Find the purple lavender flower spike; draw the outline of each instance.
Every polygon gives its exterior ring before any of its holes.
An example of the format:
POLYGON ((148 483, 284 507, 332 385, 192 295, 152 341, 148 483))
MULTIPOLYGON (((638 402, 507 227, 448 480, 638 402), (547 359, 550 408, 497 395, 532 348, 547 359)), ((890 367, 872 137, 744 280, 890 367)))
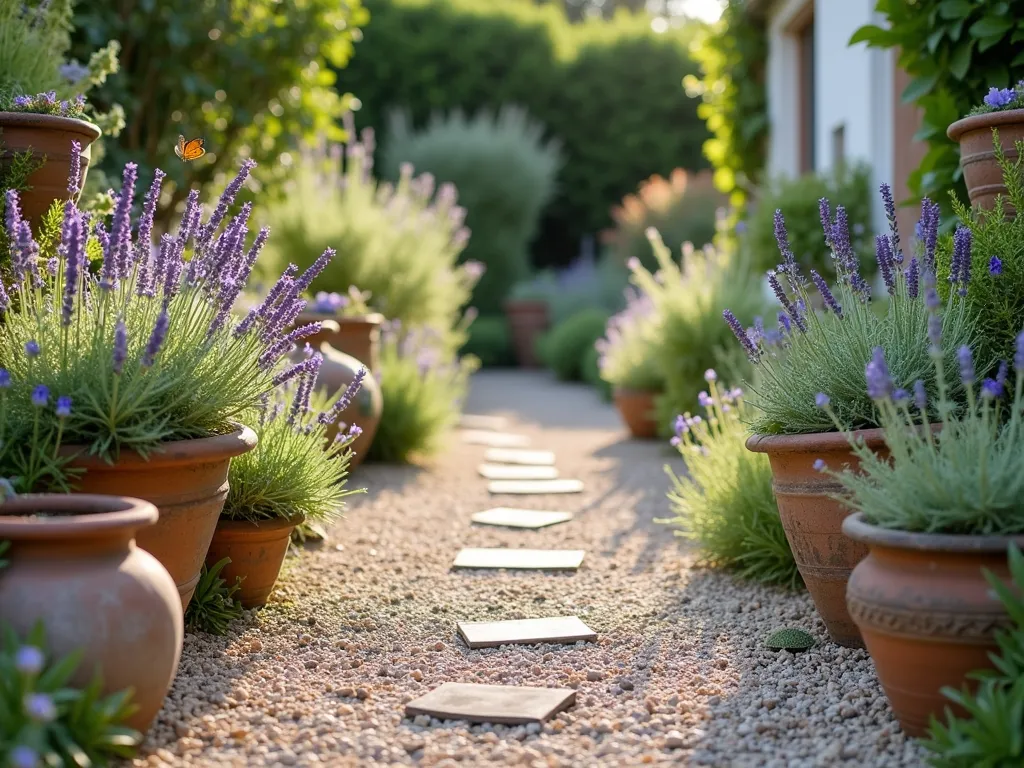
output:
POLYGON ((5 223, 7 232, 13 235, 10 239, 10 253, 15 284, 23 283, 28 268, 27 255, 16 236, 21 230, 22 221, 18 193, 13 188, 6 192, 6 212, 5 223))
POLYGON ((777 209, 774 214, 774 232, 777 244, 785 266, 785 272, 795 278, 795 257, 792 251, 789 240, 785 222, 781 210, 777 209))
POLYGON ((1004 360, 1000 360, 995 379, 997 382, 1005 386, 1008 380, 1009 368, 1007 362, 1004 360))
POLYGON ((49 388, 46 386, 41 384, 34 387, 31 396, 31 401, 34 406, 38 408, 45 407, 49 401, 49 388))
POLYGON ((234 276, 234 279, 242 283, 246 283, 254 267, 259 255, 269 236, 270 231, 268 227, 261 228, 248 251, 243 262, 234 276))
POLYGON ((970 347, 963 345, 958 350, 957 354, 961 380, 965 386, 969 386, 975 382, 975 371, 972 353, 970 347))
POLYGON ((228 209, 233 203, 251 171, 256 165, 255 161, 247 158, 242 164, 237 175, 227 186, 221 196, 208 222, 200 231, 197 237, 197 247, 202 251, 210 243, 214 234, 227 214, 228 209))
POLYGON ((188 243, 196 234, 202 213, 199 198, 199 191, 193 188, 187 196, 179 226, 178 235, 182 242, 187 245, 188 243))
POLYGON ((904 402, 910 398, 910 394, 907 390, 902 388, 898 388, 893 391, 892 396, 893 401, 896 403, 904 402))
POLYGON ((914 401, 917 408, 921 413, 925 413, 927 408, 927 395, 925 385, 923 380, 919 379, 914 382, 913 390, 914 394, 914 401))
POLYGON ((115 327, 113 352, 112 355, 112 363, 114 374, 121 375, 127 356, 127 330, 123 318, 119 318, 115 327))
POLYGON ((318 368, 318 363, 314 361, 318 358, 315 354, 314 356, 294 365, 293 365, 281 372, 273 379, 272 384, 274 387, 278 387, 298 376, 305 375, 312 370, 316 365, 318 368))
POLYGON ((785 334, 790 334, 792 331, 790 315, 783 311, 778 312, 778 320, 781 332, 785 334))
POLYGON ((921 220, 923 224, 923 238, 924 250, 922 267, 926 270, 935 273, 935 254, 937 242, 940 213, 939 206, 926 197, 922 201, 922 209, 921 220))
POLYGON ((881 346, 877 346, 873 349, 872 358, 866 365, 865 372, 868 394, 874 400, 883 399, 890 396, 893 390, 893 383, 889 374, 884 354, 884 350, 881 346))
POLYGON ((1003 272, 1003 264, 1001 259, 997 256, 993 255, 990 259, 988 266, 989 274, 993 276, 1000 276, 1003 272))
POLYGON ((894 258, 889 236, 883 235, 876 235, 876 259, 878 266, 889 294, 893 295, 895 291, 894 258))
POLYGON ((982 381, 981 388, 981 396, 986 399, 997 399, 1002 397, 1005 393, 1005 387, 993 378, 986 378, 982 381))
POLYGON ((1015 346, 1014 367, 1017 372, 1024 372, 1024 332, 1022 332, 1016 337, 1015 346))
MULTIPOLYGON (((101 269, 101 286, 110 289, 128 271, 126 261, 131 238, 130 217, 138 166, 134 163, 129 163, 124 167, 122 186, 116 202, 109 239, 103 249, 103 263, 101 269)), ((97 229, 101 226, 98 222, 97 229)))
POLYGON ((847 212, 844 206, 840 205, 836 207, 835 220, 832 230, 832 241, 836 263, 851 274, 856 273, 859 265, 856 254, 851 244, 847 212))
POLYGON ((72 399, 70 396, 59 396, 56 405, 55 414, 60 418, 66 418, 71 415, 72 399))
POLYGON ((951 262, 951 268, 949 282, 959 287, 958 293, 962 298, 967 292, 967 286, 970 280, 972 235, 970 229, 959 225, 953 235, 953 250, 951 262))
POLYGON ((294 278, 298 272, 297 266, 290 263, 286 269, 261 303, 249 311, 244 319, 236 328, 234 332, 236 337, 246 334, 259 320, 265 323, 269 320, 272 309, 279 300, 286 295, 293 295, 294 278))
POLYGON ((820 391, 815 398, 815 404, 817 408, 822 409, 829 407, 830 403, 830 397, 826 394, 820 391))
POLYGON ((35 358, 39 356, 41 352, 41 348, 37 341, 33 340, 30 340, 24 344, 24 351, 27 357, 31 358, 35 358))
POLYGON ((340 416, 351 404, 361 387, 367 373, 367 369, 363 366, 357 373, 343 394, 327 412, 320 414, 318 420, 323 424, 331 424, 337 421, 340 416))
POLYGON ((21 220, 16 231, 16 247, 20 255, 22 274, 28 273, 32 278, 32 285, 36 288, 42 288, 44 283, 38 263, 39 248, 32 235, 31 227, 28 221, 21 220))
POLYGON ((826 282, 814 269, 810 270, 811 278, 823 299, 826 307, 834 313, 837 317, 842 318, 842 310, 826 282))
POLYGON ((0 312, 5 312, 10 306, 10 301, 9 296, 3 284, 2 280, 0 280, 0 312))
POLYGON ((140 295, 152 296, 154 288, 154 273, 150 263, 152 246, 151 241, 154 216, 165 174, 161 169, 155 169, 152 183, 144 199, 143 210, 138 229, 138 237, 135 249, 134 263, 139 264, 138 291, 140 295))
POLYGON ((936 314, 930 314, 928 318, 927 331, 929 342, 929 351, 933 356, 942 354, 941 340, 942 328, 942 321, 940 316, 936 314))
POLYGON ((166 337, 169 326, 169 316, 168 312, 165 308, 158 317, 150 336, 142 358, 141 364, 143 368, 147 368, 152 367, 166 337))
POLYGON ((315 380, 323 361, 323 355, 317 352, 305 362, 310 364, 308 369, 303 372, 295 393, 287 419, 289 424, 295 424, 301 414, 308 412, 309 408, 310 398, 315 380))
POLYGON ((258 360, 259 365, 265 370, 272 368, 278 360, 301 340, 320 332, 323 326, 321 322, 317 321, 299 327, 293 330, 287 335, 271 344, 258 360))
POLYGON ((81 166, 81 144, 77 141, 72 141, 69 163, 68 192, 74 197, 78 195, 80 188, 81 166))
POLYGON ((832 234, 833 229, 832 224, 832 218, 830 202, 827 198, 823 197, 819 199, 819 214, 825 242, 827 248, 833 252, 834 259, 834 248, 832 234))
POLYGON ((745 332, 742 326, 734 314, 729 310, 723 310, 723 317, 736 337, 740 342, 746 352, 749 359, 756 364, 759 362, 759 352, 745 332))
POLYGON ((807 328, 798 310, 792 303, 779 282, 775 271, 769 271, 768 276, 769 284, 780 303, 795 323, 799 330, 806 332, 807 328))
POLYGON ((901 252, 899 235, 894 200, 891 188, 887 183, 881 183, 880 189, 892 238, 891 245, 893 263, 898 265, 902 263, 903 257, 901 252))
POLYGON ((907 285, 908 294, 910 298, 915 299, 919 297, 920 265, 916 256, 911 258, 908 268, 904 271, 907 285))
POLYGON ((86 262, 85 239, 81 217, 70 200, 66 206, 65 225, 62 229, 62 246, 65 253, 66 262, 65 271, 65 282, 62 306, 62 324, 68 327, 71 323, 75 299, 78 291, 81 273, 86 262))
POLYGON ((336 251, 332 248, 327 248, 321 255, 295 282, 295 290, 296 294, 301 294, 307 290, 314 279, 325 269, 327 265, 335 255, 336 251))

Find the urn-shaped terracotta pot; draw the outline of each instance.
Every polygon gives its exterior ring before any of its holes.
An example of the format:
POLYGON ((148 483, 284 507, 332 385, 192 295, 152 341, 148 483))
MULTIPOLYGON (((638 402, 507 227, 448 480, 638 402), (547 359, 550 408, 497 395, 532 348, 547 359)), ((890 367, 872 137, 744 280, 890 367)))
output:
MULTIPOLYGON (((380 358, 381 328, 385 318, 380 313, 372 313, 360 316, 346 317, 332 315, 328 316, 308 312, 301 314, 295 324, 300 325, 315 321, 326 322, 324 332, 317 337, 317 341, 327 341, 333 348, 362 362, 370 372, 375 374, 379 372, 380 358)), ((310 342, 313 347, 318 346, 310 342)))
POLYGON ((235 596, 245 608, 261 607, 266 604, 279 576, 288 548, 292 531, 303 520, 301 516, 289 520, 280 519, 257 521, 219 519, 206 559, 207 565, 211 567, 226 557, 232 561, 221 571, 221 576, 229 586, 235 584, 237 579, 241 579, 240 586, 235 596))
POLYGON ((14 156, 30 151, 35 161, 42 164, 27 179, 28 189, 18 192, 22 216, 36 227, 53 202, 67 200, 71 195, 68 189, 69 182, 72 141, 78 141, 81 147, 81 172, 79 192, 84 185, 91 157, 91 144, 100 137, 101 131, 96 125, 83 120, 50 115, 14 112, 0 112, 0 134, 2 141, 0 152, 0 166, 9 163, 14 156))
POLYGON ((877 672, 879 680, 904 731, 911 736, 924 736, 932 714, 940 717, 947 706, 959 711, 939 690, 945 685, 960 690, 971 671, 993 667, 989 654, 998 650, 994 632, 1011 624, 1005 609, 983 574, 983 568, 1009 582, 1008 547, 1012 542, 1024 547, 1024 536, 973 536, 911 533, 871 526, 858 513, 844 520, 843 531, 870 551, 851 573, 847 593, 849 612, 858 625, 877 672))
POLYGON ((239 427, 230 433, 207 438, 167 442, 145 457, 133 451, 124 450, 111 465, 97 457, 87 455, 82 447, 64 446, 60 452, 76 456, 69 466, 86 470, 76 481, 76 489, 85 493, 123 495, 144 499, 156 505, 161 514, 156 524, 140 531, 137 539, 139 546, 154 555, 169 572, 177 585, 183 611, 188 604, 197 586, 209 546, 228 492, 228 472, 230 459, 253 449, 258 442, 255 433, 247 427, 239 427))
POLYGON ((10 541, 7 567, 0 571, 0 623, 9 624, 23 637, 41 620, 45 627, 49 653, 59 657, 81 648, 84 656, 71 682, 79 687, 89 684, 98 668, 106 694, 132 687, 138 710, 126 723, 144 733, 156 717, 177 670, 183 641, 183 621, 180 599, 173 579, 158 560, 135 544, 136 534, 155 525, 159 512, 149 501, 91 494, 19 495, 0 505, 0 540, 10 541))
POLYGON ((539 368, 541 364, 536 352, 537 341, 548 329, 550 323, 548 305, 546 301, 540 300, 509 299, 505 301, 504 306, 513 346, 519 366, 525 368, 539 368))
MULTIPOLYGON (((998 132, 998 143, 1008 160, 1013 163, 1018 157, 1016 143, 1024 139, 1024 109, 1018 109, 970 116, 952 123, 947 130, 948 137, 960 144, 961 165, 970 201, 973 205, 985 210, 992 210, 997 195, 1007 195, 1001 170, 996 159, 994 130, 998 132)), ((1007 200, 1007 213, 1015 213, 1007 200)))
POLYGON ((638 439, 654 439, 657 435, 657 423, 655 413, 655 400, 658 393, 649 391, 633 390, 625 388, 616 387, 613 392, 614 401, 617 408, 632 436, 638 439))

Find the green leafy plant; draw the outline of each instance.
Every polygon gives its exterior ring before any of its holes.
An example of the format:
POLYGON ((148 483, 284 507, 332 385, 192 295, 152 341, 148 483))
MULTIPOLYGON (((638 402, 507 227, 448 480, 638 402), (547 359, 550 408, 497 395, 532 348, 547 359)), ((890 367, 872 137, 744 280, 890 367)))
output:
POLYGON ((754 268, 760 273, 775 267, 778 262, 778 250, 775 237, 775 212, 780 209, 785 213, 789 244, 798 264, 805 270, 812 268, 825 276, 833 273, 833 265, 825 250, 819 212, 819 201, 823 198, 844 208, 853 249, 860 264, 869 263, 874 244, 871 232, 870 168, 865 165, 851 167, 845 166, 828 174, 808 174, 794 179, 778 178, 762 191, 740 237, 741 248, 747 253, 754 268))
POLYGON ((765 645, 771 650, 786 650, 794 653, 810 649, 816 644, 813 636, 803 630, 792 628, 783 628, 773 633, 767 639, 765 645))
POLYGON ((69 681, 81 662, 81 652, 75 652, 60 659, 47 659, 44 627, 39 623, 22 642, 11 627, 5 628, 0 653, 0 762, 6 766, 105 766, 134 755, 143 735, 122 724, 137 709, 131 702, 131 691, 127 690, 103 696, 101 681, 98 676, 85 688, 71 687, 69 681))
POLYGON ((625 309, 608 320, 603 337, 596 342, 595 348, 599 355, 597 362, 601 379, 614 387, 642 391, 662 392, 665 386, 662 369, 658 357, 662 320, 651 297, 634 288, 627 292, 627 303, 625 309))
POLYGON ((608 317, 607 313, 600 309, 593 308, 582 310, 561 322, 539 339, 540 357, 555 374, 558 379, 564 381, 581 381, 583 376, 583 364, 587 354, 604 332, 608 317))
POLYGON ((186 610, 185 623, 188 629, 216 635, 225 635, 232 621, 242 617, 243 607, 234 595, 240 587, 240 580, 228 588, 224 579, 219 576, 220 572, 231 562, 230 558, 224 558, 209 568, 204 562, 195 592, 186 610))
POLYGON ((368 454, 368 460, 392 463, 406 463, 435 454, 441 448, 443 436, 457 423, 463 399, 467 393, 469 376, 478 366, 478 360, 469 356, 457 359, 444 347, 441 333, 428 328, 401 331, 393 326, 382 335, 379 381, 384 405, 380 423, 368 454))
POLYGON ((506 318, 497 316, 482 316, 475 319, 468 328, 468 338, 459 351, 459 355, 472 355, 480 361, 481 367, 512 367, 515 361, 506 318))
POLYGON ((947 138, 946 131, 949 125, 970 112, 989 88, 1011 87, 1019 77, 1024 60, 1019 44, 1024 37, 1024 20, 1011 0, 972 3, 968 0, 918 0, 912 4, 901 0, 877 0, 875 11, 882 23, 863 26, 854 33, 849 44, 866 43, 870 47, 897 51, 899 67, 913 78, 901 94, 903 102, 916 104, 922 111, 922 125, 914 139, 927 142, 928 151, 908 181, 915 199, 929 196, 946 205, 946 192, 953 189, 965 194, 959 162, 958 145, 947 138))
POLYGON ((1019 765, 1024 761, 1024 634, 1024 557, 1015 544, 1009 547, 1009 565, 1013 587, 1009 586, 991 572, 986 571, 985 576, 1009 615, 1012 626, 997 632, 998 655, 989 654, 997 669, 976 672, 970 676, 979 684, 973 693, 966 686, 961 691, 948 687, 942 689, 943 694, 967 712, 967 717, 957 717, 947 706, 944 723, 933 716, 930 728, 930 738, 922 743, 932 754, 929 761, 934 768, 998 768, 1019 765))
POLYGON ((385 166, 390 177, 398 177, 405 162, 432 174, 440 181, 454 184, 467 211, 466 224, 474 234, 467 245, 465 257, 482 263, 487 269, 473 293, 474 305, 482 312, 498 312, 511 284, 525 277, 529 266, 528 247, 537 230, 542 210, 555 192, 555 178, 563 160, 558 143, 544 138, 544 129, 519 108, 506 106, 495 114, 483 110, 471 118, 456 110, 445 116, 438 114, 421 130, 414 129, 406 112, 394 112, 390 115, 385 153, 385 166))
POLYGON ((659 521, 679 526, 678 534, 696 542, 706 562, 714 566, 734 569, 744 578, 766 583, 796 587, 802 582, 782 526, 772 487, 771 469, 766 455, 753 453, 745 449, 747 415, 741 389, 718 389, 716 372, 708 370, 705 375, 709 391, 701 391, 699 399, 707 417, 677 415, 672 443, 686 460, 686 474, 681 477, 665 466, 675 488, 668 494, 676 517, 659 521))
MULTIPOLYGON (((893 379, 901 389, 921 380, 930 399, 939 387, 925 339, 940 340, 947 364, 955 362, 956 350, 977 338, 974 325, 959 294, 939 314, 934 282, 935 256, 939 213, 936 205, 926 199, 919 228, 922 244, 917 254, 907 258, 900 245, 891 195, 884 186, 891 234, 876 237, 876 262, 887 287, 888 300, 881 313, 870 306, 870 288, 859 271, 842 206, 837 207, 834 220, 827 200, 823 200, 821 216, 838 278, 834 291, 817 272, 810 272, 817 294, 813 293, 790 248, 781 211, 776 213, 779 250, 784 260, 778 271, 769 271, 769 282, 782 307, 777 331, 760 322, 746 332, 736 317, 726 312, 725 317, 759 374, 749 402, 759 411, 751 423, 756 434, 791 434, 833 432, 838 422, 843 430, 880 427, 878 407, 864 388, 864 371, 874 348, 883 348, 893 379), (827 397, 837 421, 815 404, 827 397)), ((966 292, 969 273, 957 271, 957 294, 966 292)), ((963 258, 970 259, 970 242, 963 241, 963 258)), ((963 391, 954 387, 950 394, 957 398, 963 391)))

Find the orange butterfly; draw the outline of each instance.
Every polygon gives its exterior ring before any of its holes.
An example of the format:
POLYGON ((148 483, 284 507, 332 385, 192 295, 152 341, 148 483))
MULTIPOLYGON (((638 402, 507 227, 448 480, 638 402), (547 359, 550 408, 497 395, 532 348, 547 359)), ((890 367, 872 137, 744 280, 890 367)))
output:
POLYGON ((198 138, 187 141, 183 135, 179 135, 178 141, 175 150, 176 155, 183 161, 190 161, 195 160, 205 155, 206 151, 204 147, 204 139, 198 138))

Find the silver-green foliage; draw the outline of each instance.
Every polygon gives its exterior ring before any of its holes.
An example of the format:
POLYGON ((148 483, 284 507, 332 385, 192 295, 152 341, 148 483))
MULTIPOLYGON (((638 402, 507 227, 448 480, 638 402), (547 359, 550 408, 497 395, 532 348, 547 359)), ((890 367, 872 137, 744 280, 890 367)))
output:
POLYGON ((603 338, 598 340, 596 347, 599 355, 598 364, 601 379, 614 387, 640 391, 661 392, 665 386, 662 371, 658 357, 658 344, 661 337, 661 318, 649 296, 632 287, 626 291, 626 308, 608 320, 603 338))

